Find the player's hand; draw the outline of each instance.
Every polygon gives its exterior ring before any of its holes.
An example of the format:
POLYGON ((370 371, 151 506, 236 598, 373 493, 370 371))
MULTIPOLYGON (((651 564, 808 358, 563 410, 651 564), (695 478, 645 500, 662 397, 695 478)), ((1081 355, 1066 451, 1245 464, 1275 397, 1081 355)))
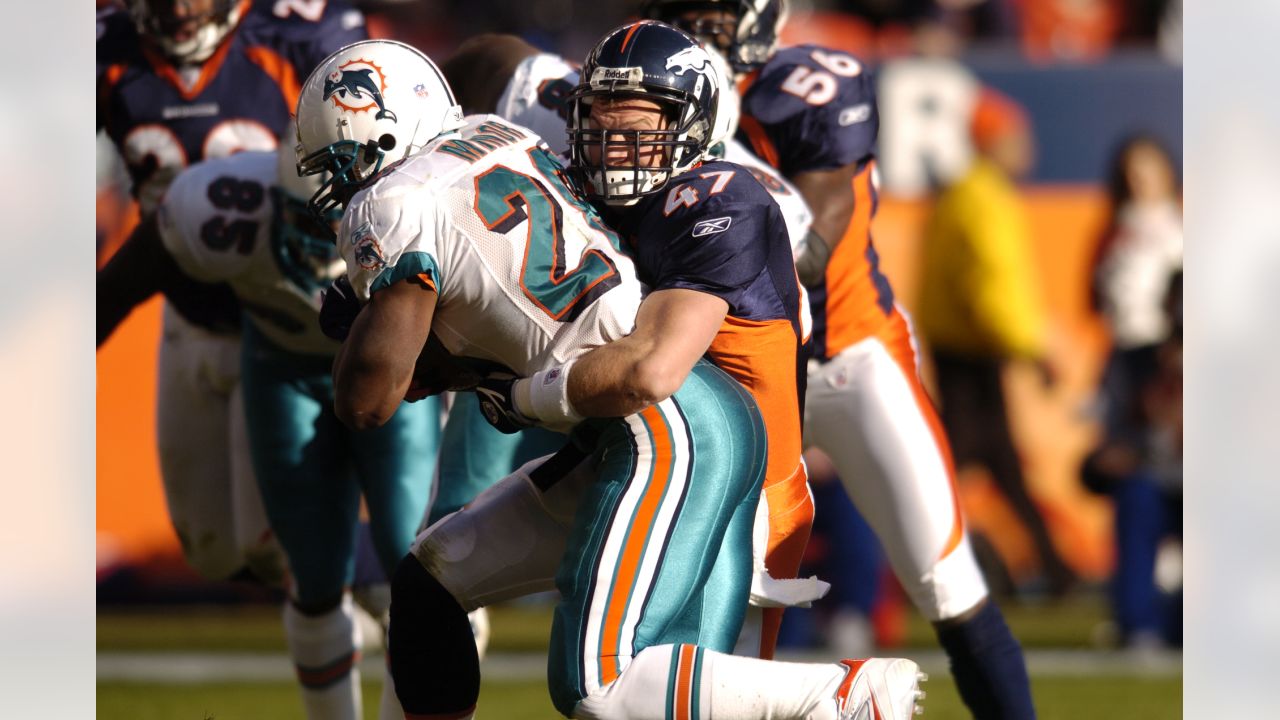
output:
POLYGON ((443 345, 435 334, 431 332, 417 360, 409 388, 405 396, 405 401, 412 402, 446 392, 473 391, 485 375, 470 364, 455 358, 443 345))
POLYGON ((322 298, 319 321, 322 332, 328 337, 340 342, 345 341, 356 318, 362 307, 359 303, 347 276, 343 274, 334 281, 330 287, 322 292, 322 298))
POLYGON ((521 413, 516 408, 514 398, 514 386, 519 377, 506 373, 493 373, 481 380, 474 391, 485 419, 498 430, 507 434, 512 434, 535 425, 534 421, 521 413))

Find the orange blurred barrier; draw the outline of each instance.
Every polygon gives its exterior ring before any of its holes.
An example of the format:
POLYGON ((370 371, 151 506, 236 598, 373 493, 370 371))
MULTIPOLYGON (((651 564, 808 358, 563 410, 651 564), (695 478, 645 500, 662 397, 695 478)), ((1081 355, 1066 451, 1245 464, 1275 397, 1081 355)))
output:
POLYGON ((160 337, 162 298, 156 297, 134 310, 97 353, 97 463, 97 521, 99 566, 115 562, 137 562, 159 554, 168 555, 180 553, 177 537, 169 523, 159 471, 155 440, 157 350, 160 337))

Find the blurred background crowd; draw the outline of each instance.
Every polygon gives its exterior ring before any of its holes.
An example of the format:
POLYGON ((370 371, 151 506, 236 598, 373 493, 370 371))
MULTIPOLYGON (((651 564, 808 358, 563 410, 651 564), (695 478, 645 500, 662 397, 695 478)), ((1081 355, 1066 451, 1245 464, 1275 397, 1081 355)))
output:
MULTIPOLYGON (((927 346, 925 375, 953 444, 963 507, 992 590, 1013 602, 1042 603, 1083 594, 1107 598, 1112 618, 1097 640, 1137 648, 1181 645, 1182 383, 1181 0, 795 0, 782 43, 813 42, 855 54, 876 72, 880 109, 881 204, 873 229, 882 264, 927 346)), ((186 567, 166 517, 153 448, 155 343, 160 314, 153 308, 136 316, 98 357, 98 599, 100 607, 138 603, 251 602, 273 598, 257 586, 202 581, 186 567)), ((831 597, 810 611, 789 612, 783 640, 793 646, 892 647, 902 639, 907 603, 871 534, 819 453, 808 454, 820 514, 805 564, 834 585, 831 597)), ((546 50, 579 59, 602 33, 634 16, 629 3, 567 0, 364 0, 370 35, 409 41, 440 61, 479 32, 511 32, 546 50)), ((98 251, 102 258, 124 237, 135 213, 115 150, 103 140, 98 157, 98 251)))

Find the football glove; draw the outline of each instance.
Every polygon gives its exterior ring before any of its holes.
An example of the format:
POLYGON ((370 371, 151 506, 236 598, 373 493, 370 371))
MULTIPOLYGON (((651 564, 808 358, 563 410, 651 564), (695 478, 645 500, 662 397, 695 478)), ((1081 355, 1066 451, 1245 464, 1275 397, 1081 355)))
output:
POLYGON ((322 332, 328 337, 340 342, 345 341, 358 314, 362 308, 350 283, 347 275, 343 274, 336 279, 328 289, 322 291, 322 298, 319 321, 322 332))
POLYGON ((519 377, 506 373, 495 373, 483 378, 474 389, 475 394, 486 421, 503 433, 512 434, 535 425, 534 421, 524 415, 516 409, 514 398, 514 386, 519 377))

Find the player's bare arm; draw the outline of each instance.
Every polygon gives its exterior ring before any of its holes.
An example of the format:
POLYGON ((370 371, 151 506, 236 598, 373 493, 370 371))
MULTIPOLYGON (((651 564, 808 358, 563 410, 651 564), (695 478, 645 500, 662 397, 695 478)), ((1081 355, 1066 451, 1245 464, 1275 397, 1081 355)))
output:
POLYGON ((723 322, 728 310, 727 302, 716 296, 688 289, 666 289, 651 293, 642 303, 637 314, 635 330, 629 336, 590 351, 575 364, 569 383, 569 399, 575 409, 585 416, 608 417, 623 416, 637 412, 672 395, 681 385, 696 362, 706 351, 723 322))
POLYGON ((204 312, 217 311, 212 305, 234 307, 236 300, 227 286, 197 282, 184 274, 162 243, 155 213, 143 219, 120 249, 96 275, 96 344, 100 347, 134 308, 158 292, 162 292, 171 301, 190 309, 202 304, 204 312))
POLYGON ((409 389, 418 357, 428 337, 437 300, 436 289, 413 280, 406 280, 373 294, 352 325, 350 334, 335 358, 334 368, 335 412, 343 423, 356 430, 371 429, 385 424, 395 412, 409 389))
POLYGON ((159 290, 161 275, 166 264, 176 273, 176 267, 161 243, 154 215, 142 220, 121 248, 97 274, 96 282, 97 326, 96 342, 99 347, 106 341, 120 322, 139 304, 159 290))
POLYGON ((814 218, 805 242, 806 250, 796 265, 802 284, 811 285, 822 279, 828 261, 845 234, 853 215, 855 200, 853 181, 858 169, 857 164, 853 163, 831 170, 815 170, 799 172, 790 178, 812 210, 814 218))

